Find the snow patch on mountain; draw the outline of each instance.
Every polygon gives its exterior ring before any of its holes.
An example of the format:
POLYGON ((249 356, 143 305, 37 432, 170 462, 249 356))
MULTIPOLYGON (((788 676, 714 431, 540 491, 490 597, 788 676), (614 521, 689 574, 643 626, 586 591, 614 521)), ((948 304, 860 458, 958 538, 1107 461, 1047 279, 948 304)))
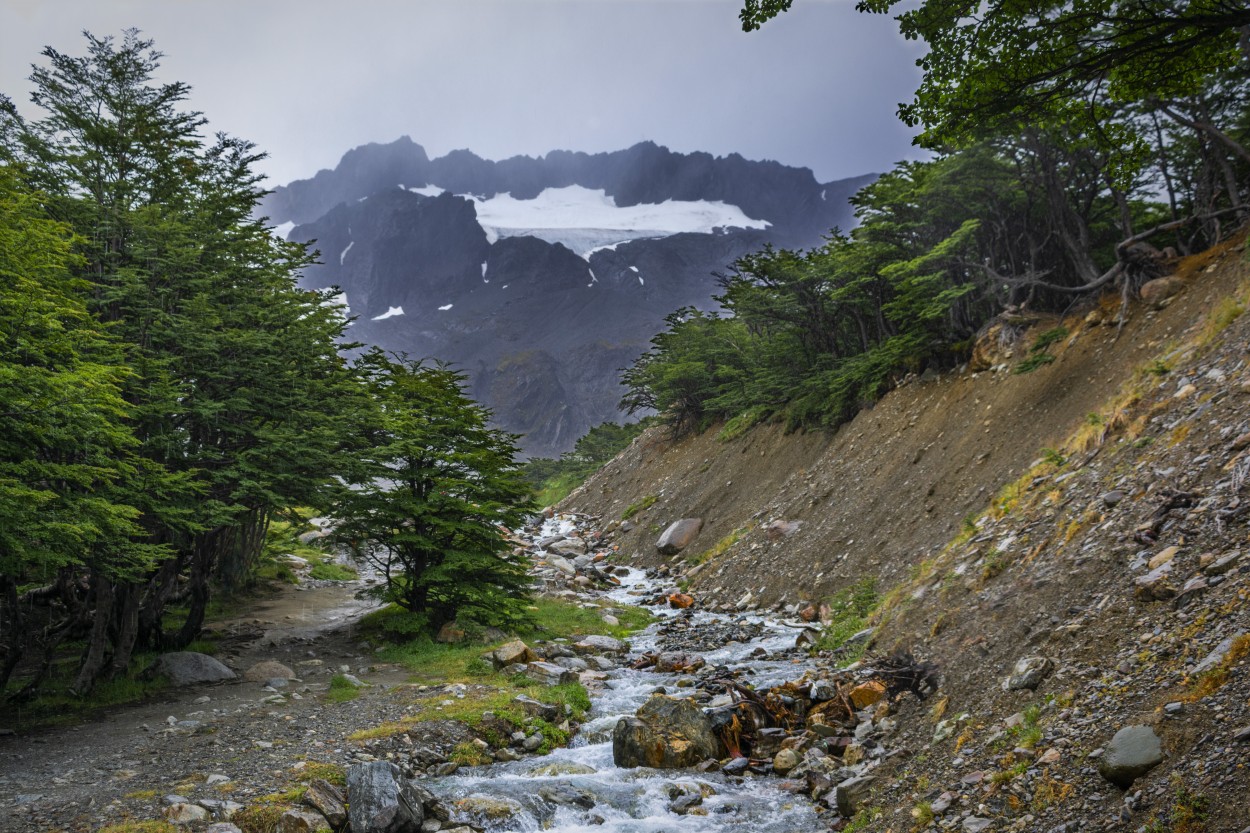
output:
POLYGON ((603 190, 574 185, 561 188, 546 188, 535 199, 519 200, 506 193, 486 199, 469 196, 475 203, 479 223, 487 233, 488 242, 493 243, 501 237, 529 236, 564 245, 588 260, 593 251, 612 248, 633 239, 665 237, 680 233, 709 233, 726 228, 763 229, 771 225, 768 221, 749 218, 739 207, 720 201, 696 201, 670 200, 660 203, 620 206, 603 190))
POLYGON ((402 306, 390 306, 386 312, 378 316, 374 317, 370 320, 377 321, 385 320, 393 317, 405 315, 402 306))
POLYGON ((447 311, 453 308, 453 304, 448 304, 438 307, 438 311, 447 311))
POLYGON ((272 229, 272 233, 281 240, 286 241, 288 236, 295 226, 295 223, 291 221, 287 221, 276 226, 272 229))

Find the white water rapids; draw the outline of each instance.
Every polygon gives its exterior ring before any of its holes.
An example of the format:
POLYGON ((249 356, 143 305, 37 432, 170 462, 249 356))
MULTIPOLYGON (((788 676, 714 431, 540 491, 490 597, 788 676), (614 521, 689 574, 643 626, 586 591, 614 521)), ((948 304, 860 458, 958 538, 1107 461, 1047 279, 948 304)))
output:
MULTIPOLYGON (((571 746, 542 757, 461 770, 454 775, 422 783, 448 802, 470 797, 490 799, 501 812, 497 819, 480 815, 468 820, 494 833, 544 831, 555 833, 664 833, 675 830, 697 833, 804 833, 828 830, 806 798, 781 791, 776 777, 750 775, 741 777, 687 770, 620 769, 613 764, 611 733, 620 716, 631 716, 660 685, 673 696, 693 695, 697 689, 677 687, 678 675, 619 668, 611 672, 602 690, 592 690, 592 711, 571 746), (703 792, 702 815, 678 815, 669 808, 674 795, 703 792), (540 793, 577 796, 579 806, 553 802, 540 793)), ((766 626, 762 636, 747 643, 732 643, 702 654, 710 665, 748 668, 750 682, 759 689, 801 677, 806 667, 802 662, 749 658, 759 647, 772 654, 794 646, 796 631, 773 620, 750 617, 766 626)), ((641 571, 632 570, 621 578, 621 587, 606 595, 614 601, 629 605, 660 590, 641 571)), ((629 640, 635 653, 657 648, 659 621, 629 640)), ((542 536, 571 530, 571 522, 548 521, 542 536)), ((696 612, 695 622, 725 618, 696 612)))

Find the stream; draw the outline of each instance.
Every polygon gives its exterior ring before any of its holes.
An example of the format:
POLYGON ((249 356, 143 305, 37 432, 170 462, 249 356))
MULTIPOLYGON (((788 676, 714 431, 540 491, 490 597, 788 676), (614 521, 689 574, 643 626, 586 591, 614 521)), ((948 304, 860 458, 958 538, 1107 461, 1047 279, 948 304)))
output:
MULTIPOLYGON (((454 775, 422 783, 448 802, 471 798, 490 811, 477 813, 468 821, 493 833, 512 831, 553 831, 557 833, 662 833, 676 829, 701 833, 802 833, 828 830, 808 799, 781 790, 777 777, 736 776, 715 772, 615 767, 611 734, 619 718, 632 715, 659 688, 676 697, 694 695, 699 689, 677 685, 683 675, 638 671, 623 666, 611 672, 601 688, 591 689, 592 709, 573 743, 544 757, 464 769, 454 775), (698 794, 703 800, 690 815, 679 815, 671 809, 676 797, 698 794)), ((759 689, 801 677, 806 669, 802 656, 792 650, 797 632, 778 621, 758 616, 737 616, 733 620, 763 626, 758 637, 700 653, 709 664, 750 672, 742 679, 759 689)), ((632 567, 607 598, 622 604, 637 604, 641 598, 654 597, 663 586, 632 567)), ((681 612, 656 606, 657 622, 629 638, 633 654, 664 647, 660 631, 667 619, 681 612)), ((567 519, 556 519, 544 524, 540 536, 568 532, 573 526, 567 519)), ((725 616, 695 611, 692 617, 694 627, 727 620, 725 616)))

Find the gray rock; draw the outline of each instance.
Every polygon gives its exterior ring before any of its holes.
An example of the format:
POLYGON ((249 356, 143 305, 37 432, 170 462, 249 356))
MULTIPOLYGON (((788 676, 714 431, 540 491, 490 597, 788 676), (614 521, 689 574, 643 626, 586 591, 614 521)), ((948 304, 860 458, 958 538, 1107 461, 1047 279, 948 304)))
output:
POLYGON ((559 710, 555 705, 545 703, 525 695, 518 695, 513 701, 532 717, 537 717, 552 722, 558 720, 559 710))
POLYGON ((235 673, 219 661, 210 656, 194 652, 174 652, 159 656, 145 673, 148 677, 158 675, 165 676, 173 686, 185 686, 219 682, 237 679, 235 673))
POLYGON ((498 670, 511 665, 522 664, 536 660, 537 656, 530 647, 520 640, 513 640, 488 653, 483 654, 483 658, 492 663, 498 670))
POLYGON ((674 522, 664 531, 656 543, 656 547, 659 552, 666 555, 673 555, 685 549, 697 536, 703 525, 702 519, 696 518, 689 518, 674 522))
POLYGON ((175 824, 189 824, 193 822, 209 820, 210 812, 205 808, 187 803, 180 803, 165 807, 162 811, 162 818, 175 824))
POLYGON ((333 829, 341 829, 347 821, 346 799, 338 788, 321 778, 315 778, 310 781, 302 800, 304 804, 314 809, 327 819, 333 829))
POLYGON ((377 761, 352 766, 347 772, 347 784, 351 833, 419 833, 424 816, 422 794, 411 788, 409 782, 400 782, 398 767, 388 762, 377 761))
POLYGON ((848 818, 853 817, 868 799, 871 789, 877 780, 876 776, 866 775, 848 779, 838 784, 834 790, 834 803, 841 815, 848 818))
POLYGON ((291 680, 296 678, 296 674, 288 667, 279 662, 272 660, 266 660, 252 665, 243 673, 243 680, 250 682, 267 682, 273 679, 291 680))
POLYGON ((1015 665, 1012 673, 1003 683, 1003 690, 1034 690, 1053 669, 1053 664, 1047 657, 1027 657, 1019 660, 1015 665))
POLYGON ((1234 641, 1245 634, 1244 630, 1239 632, 1221 641, 1194 669, 1192 673, 1194 676, 1207 672, 1220 664, 1231 649, 1234 641))
POLYGON ((330 830, 330 826, 325 818, 319 813, 306 810, 287 810, 279 819, 275 833, 319 833, 330 830))
POLYGON ((571 555, 575 556, 585 554, 588 548, 586 542, 580 538, 567 538, 553 543, 547 548, 548 552, 564 556, 571 555))
POLYGON ((967 816, 962 823, 962 829, 968 833, 979 833, 989 828, 992 824, 992 820, 973 816, 967 816))
POLYGON ((723 754, 720 743, 713 731, 711 720, 699 707, 689 700, 669 697, 664 695, 653 695, 638 711, 634 717, 622 717, 613 730, 613 760, 618 767, 646 766, 663 769, 692 767, 709 758, 720 758, 723 754))
POLYGON ((592 635, 584 638, 572 646, 575 651, 580 654, 623 654, 629 651, 628 643, 610 636, 602 635, 592 635))
POLYGON ((1098 767, 1100 773, 1106 780, 1126 790, 1135 780, 1163 761, 1163 757, 1160 740, 1151 727, 1143 725, 1131 725, 1123 728, 1115 734, 1099 760, 1098 767))
POLYGON ((557 805, 578 807, 582 809, 590 809, 594 807, 596 802, 593 794, 587 790, 575 787, 569 784, 554 784, 539 788, 538 795, 545 800, 557 805))
POLYGON ((205 833, 242 833, 241 829, 232 823, 215 823, 206 828, 205 833))
POLYGON ((540 684, 551 686, 572 683, 577 681, 577 675, 572 671, 555 664, 547 662, 538 661, 528 663, 525 667, 525 674, 540 684))

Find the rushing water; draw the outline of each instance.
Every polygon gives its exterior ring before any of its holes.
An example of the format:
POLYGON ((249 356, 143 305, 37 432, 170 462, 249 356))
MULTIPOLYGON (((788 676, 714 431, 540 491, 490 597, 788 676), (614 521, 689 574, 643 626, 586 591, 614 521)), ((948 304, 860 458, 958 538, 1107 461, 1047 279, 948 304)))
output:
MULTIPOLYGON (((483 811, 465 819, 493 831, 553 831, 557 833, 659 833, 675 830, 703 833, 804 833, 827 830, 806 799, 780 790, 776 778, 760 776, 737 777, 686 770, 621 769, 613 764, 611 732, 620 717, 633 714, 660 685, 678 697, 695 689, 676 687, 677 676, 619 668, 611 673, 603 688, 592 692, 592 711, 571 746, 546 756, 462 770, 456 775, 424 783, 446 800, 483 799, 475 804, 483 811), (684 793, 703 793, 702 815, 679 815, 670 809, 673 798, 684 793)), ((804 667, 796 662, 749 658, 760 647, 771 654, 793 646, 796 632, 776 621, 752 616, 751 621, 764 623, 762 636, 747 643, 733 643, 703 654, 709 664, 749 669, 751 682, 759 688, 802 676, 804 667)), ((637 602, 640 595, 654 595, 657 589, 641 571, 631 570, 608 596, 618 603, 637 602)), ((661 620, 629 640, 635 652, 656 648, 661 620)), ((565 518, 545 524, 542 535, 568 532, 573 524, 565 518)), ((705 613, 695 613, 695 622, 717 618, 705 613)))

